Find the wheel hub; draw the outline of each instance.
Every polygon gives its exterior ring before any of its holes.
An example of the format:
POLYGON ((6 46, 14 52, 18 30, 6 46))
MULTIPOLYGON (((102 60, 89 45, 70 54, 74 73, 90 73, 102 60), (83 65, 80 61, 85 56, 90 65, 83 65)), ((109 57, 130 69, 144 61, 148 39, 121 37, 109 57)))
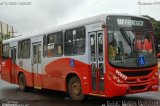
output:
POLYGON ((81 94, 81 87, 80 83, 77 82, 73 84, 72 88, 73 94, 77 96, 81 94))

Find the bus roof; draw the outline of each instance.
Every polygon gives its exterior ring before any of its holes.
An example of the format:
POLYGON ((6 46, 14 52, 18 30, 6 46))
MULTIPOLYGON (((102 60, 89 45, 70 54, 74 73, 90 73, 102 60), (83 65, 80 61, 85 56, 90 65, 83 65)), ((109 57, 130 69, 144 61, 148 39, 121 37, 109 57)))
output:
POLYGON ((46 29, 43 31, 41 31, 37 33, 33 33, 29 35, 26 35, 13 38, 9 39, 3 41, 3 45, 5 43, 9 43, 17 41, 26 39, 39 36, 44 35, 50 34, 51 33, 65 30, 70 29, 76 27, 78 27, 93 23, 103 21, 105 20, 107 16, 115 16, 113 15, 118 16, 127 16, 136 17, 148 19, 148 18, 140 16, 125 14, 103 14, 99 15, 83 19, 73 22, 58 26, 55 27, 55 26, 51 28, 46 29))

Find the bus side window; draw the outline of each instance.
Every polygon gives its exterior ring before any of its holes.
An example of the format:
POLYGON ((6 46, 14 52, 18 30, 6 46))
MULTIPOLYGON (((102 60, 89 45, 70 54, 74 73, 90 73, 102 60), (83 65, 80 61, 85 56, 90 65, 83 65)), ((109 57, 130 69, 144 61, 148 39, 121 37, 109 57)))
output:
POLYGON ((77 54, 84 54, 85 52, 85 29, 83 28, 79 28, 78 30, 77 28, 76 39, 76 46, 77 54))
POLYGON ((47 45, 47 56, 49 57, 58 56, 62 56, 63 52, 63 32, 56 32, 58 33, 54 33, 47 36, 47 42, 48 40, 47 45))
POLYGON ((29 59, 30 57, 30 39, 26 39, 26 40, 21 41, 21 58, 25 59, 29 59))
POLYGON ((19 41, 18 44, 18 59, 20 59, 21 55, 21 41, 19 41))
POLYGON ((37 61, 38 57, 37 50, 37 46, 35 44, 33 47, 33 62, 34 64, 38 63, 38 59, 37 61))
POLYGON ((55 53, 55 56, 61 56, 63 53, 63 34, 64 33, 61 32, 57 33, 54 37, 54 45, 55 51, 54 49, 55 53))
POLYGON ((64 51, 65 55, 81 55, 85 53, 85 29, 84 27, 80 27, 80 28, 73 29, 71 30, 67 30, 65 33, 64 47, 64 51))
POLYGON ((74 52, 75 48, 73 46, 73 35, 72 30, 69 30, 65 32, 65 36, 64 45, 64 54, 67 55, 76 54, 74 52))
POLYGON ((46 57, 47 53, 47 43, 46 34, 43 38, 43 57, 46 57))

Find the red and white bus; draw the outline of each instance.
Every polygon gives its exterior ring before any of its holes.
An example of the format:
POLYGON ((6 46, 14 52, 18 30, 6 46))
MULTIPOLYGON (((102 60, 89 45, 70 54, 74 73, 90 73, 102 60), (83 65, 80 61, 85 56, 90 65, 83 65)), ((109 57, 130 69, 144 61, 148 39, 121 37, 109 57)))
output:
POLYGON ((106 97, 112 97, 135 93, 151 91, 158 91, 158 70, 156 54, 155 43, 153 28, 152 24, 150 20, 146 18, 138 16, 124 15, 100 15, 93 17, 89 18, 57 27, 39 34, 18 37, 3 41, 3 45, 2 62, 1 66, 2 70, 1 74, 1 78, 9 83, 18 84, 20 88, 20 90, 24 91, 29 88, 47 89, 63 91, 67 92, 73 100, 83 100, 85 95, 90 95, 106 97), (149 42, 150 48, 146 48, 146 41, 149 42))

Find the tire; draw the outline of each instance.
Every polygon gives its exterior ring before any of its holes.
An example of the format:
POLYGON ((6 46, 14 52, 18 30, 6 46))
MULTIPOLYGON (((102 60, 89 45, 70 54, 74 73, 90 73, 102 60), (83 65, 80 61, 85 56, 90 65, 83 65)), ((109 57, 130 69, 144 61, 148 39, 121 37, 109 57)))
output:
POLYGON ((82 101, 83 100, 85 96, 82 94, 82 88, 80 80, 78 77, 72 77, 69 82, 68 85, 68 92, 72 100, 78 101, 82 101))
POLYGON ((19 89, 24 92, 25 91, 27 90, 26 81, 24 74, 21 73, 19 76, 18 81, 19 85, 19 89))

